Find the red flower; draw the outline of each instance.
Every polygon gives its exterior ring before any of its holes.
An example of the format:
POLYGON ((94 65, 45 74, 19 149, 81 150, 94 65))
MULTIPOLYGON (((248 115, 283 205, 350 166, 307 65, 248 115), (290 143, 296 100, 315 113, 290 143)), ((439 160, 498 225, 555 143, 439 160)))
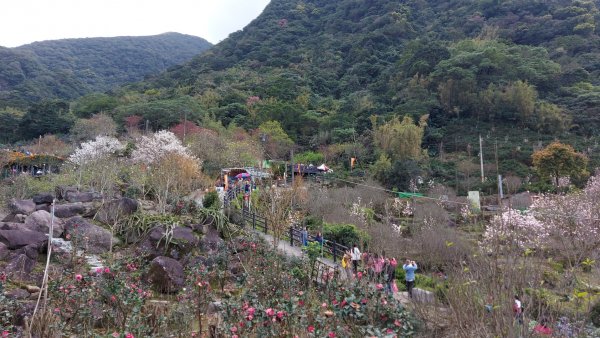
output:
POLYGON ((361 279, 363 275, 362 272, 359 271, 357 274, 357 278, 360 279, 361 279))
POLYGON ((329 332, 328 337, 331 338, 335 338, 336 336, 337 335, 333 332, 329 332))
POLYGON ((394 333, 392 332, 394 331, 390 328, 388 328, 386 332, 388 334, 394 333))
POLYGON ((5 337, 9 337, 9 332, 7 331, 3 331, 2 333, 2 337, 5 338, 5 337))
POLYGON ((304 301, 303 300, 299 300, 298 303, 299 306, 303 306, 304 305, 304 301))
POLYGON ((77 274, 75 277, 75 278, 77 281, 81 281, 83 278, 81 274, 77 274))
POLYGON ((399 320, 395 320, 394 323, 395 326, 401 327, 402 325, 402 324, 399 320))
POLYGON ((315 329, 314 326, 311 325, 310 327, 309 325, 307 329, 309 333, 314 333, 315 329))
POLYGON ((125 336, 125 338, 134 338, 134 335, 131 333, 127 333, 125 336))
POLYGON ((265 311, 267 315, 268 316, 270 317, 275 315, 275 310, 271 309, 273 308, 269 308, 265 311))
MULTIPOLYGON (((105 267, 104 269, 104 273, 110 273, 110 268, 109 267, 105 267)), ((129 338, 131 337, 127 337, 125 338, 129 338)), ((130 336, 133 337, 133 336, 134 335, 130 336)))
POLYGON ((252 314, 253 316, 255 312, 255 308, 251 307, 250 307, 246 309, 247 314, 252 316, 252 314))
POLYGON ((337 300, 333 300, 332 303, 335 307, 336 306, 338 305, 338 301, 337 300))
POLYGON ((284 317, 285 313, 284 311, 278 311, 277 313, 277 317, 278 319, 282 319, 284 317))

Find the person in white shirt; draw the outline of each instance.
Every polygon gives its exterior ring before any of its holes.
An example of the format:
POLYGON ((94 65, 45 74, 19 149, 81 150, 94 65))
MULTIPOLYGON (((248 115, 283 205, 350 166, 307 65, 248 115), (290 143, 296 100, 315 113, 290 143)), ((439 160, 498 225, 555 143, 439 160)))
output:
POLYGON ((358 271, 358 262, 360 261, 361 257, 361 253, 356 244, 355 243, 351 252, 351 259, 353 264, 354 272, 355 273, 359 272, 358 271))

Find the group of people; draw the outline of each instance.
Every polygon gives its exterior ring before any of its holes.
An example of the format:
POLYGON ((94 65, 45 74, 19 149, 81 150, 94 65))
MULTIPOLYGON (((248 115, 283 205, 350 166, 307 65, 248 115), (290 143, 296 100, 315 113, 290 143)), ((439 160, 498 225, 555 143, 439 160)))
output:
MULTIPOLYGON (((352 249, 343 256, 341 264, 348 280, 355 278, 355 276, 361 276, 363 272, 358 270, 361 260, 363 263, 364 273, 366 273, 367 277, 371 282, 384 284, 386 292, 393 293, 398 291, 396 283, 396 270, 398 263, 394 257, 386 257, 385 252, 380 253, 361 253, 356 243, 352 249)), ((415 284, 415 272, 418 268, 416 262, 408 259, 403 266, 405 273, 405 278, 406 288, 411 298, 413 289, 415 284)))
MULTIPOLYGON (((307 246, 309 241, 309 236, 308 229, 305 227, 304 227, 301 232, 301 238, 302 244, 303 246, 307 246)), ((321 232, 318 232, 317 235, 314 236, 314 241, 320 243, 318 244, 323 245, 324 240, 322 235, 321 232)))

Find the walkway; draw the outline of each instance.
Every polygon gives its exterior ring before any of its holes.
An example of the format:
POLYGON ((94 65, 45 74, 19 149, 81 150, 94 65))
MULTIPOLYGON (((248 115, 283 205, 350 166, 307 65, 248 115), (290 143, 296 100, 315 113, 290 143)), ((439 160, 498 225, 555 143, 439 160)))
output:
MULTIPOLYGON (((291 246, 288 241, 284 240, 280 240, 277 247, 278 250, 287 256, 300 258, 304 255, 300 247, 291 246)), ((394 294, 394 298, 402 303, 406 305, 410 303, 410 299, 407 292, 398 292, 394 294)), ((257 230, 251 230, 255 233, 264 239, 268 243, 272 246, 274 242, 273 236, 257 230)), ((334 263, 331 259, 322 257, 317 260, 335 269, 339 268, 339 265, 334 263)), ((339 277, 343 280, 347 279, 345 273, 340 273, 339 277)))

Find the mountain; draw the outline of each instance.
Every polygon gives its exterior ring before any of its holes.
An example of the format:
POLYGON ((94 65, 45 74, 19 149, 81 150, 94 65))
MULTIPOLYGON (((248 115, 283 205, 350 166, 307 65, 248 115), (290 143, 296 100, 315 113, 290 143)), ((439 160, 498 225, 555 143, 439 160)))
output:
POLYGON ((170 67, 187 61, 211 47, 210 43, 201 38, 177 33, 167 33, 154 36, 71 39, 44 41, 13 48, 0 48, 0 106, 24 106, 44 98, 72 99, 87 93, 97 91, 106 91, 123 84, 142 80, 146 76, 159 73, 170 67))

